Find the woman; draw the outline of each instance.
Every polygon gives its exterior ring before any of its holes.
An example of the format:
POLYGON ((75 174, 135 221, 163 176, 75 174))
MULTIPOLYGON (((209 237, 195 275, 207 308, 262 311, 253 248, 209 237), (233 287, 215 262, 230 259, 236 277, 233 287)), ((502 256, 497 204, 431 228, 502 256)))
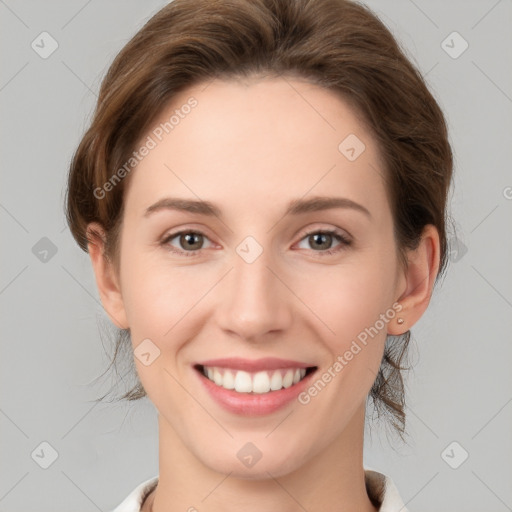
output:
POLYGON ((141 484, 116 508, 114 512, 192 510, 348 510, 375 511, 406 510, 391 477, 363 467, 363 435, 368 397, 401 435, 406 431, 401 370, 412 326, 426 311, 435 282, 446 266, 445 208, 452 170, 452 155, 442 112, 420 76, 385 26, 367 8, 346 0, 268 0, 246 1, 175 0, 155 15, 119 53, 103 81, 94 117, 71 162, 67 198, 68 223, 79 246, 90 254, 102 303, 112 322, 121 330, 116 349, 131 342, 139 384, 122 398, 149 397, 159 412, 159 475, 141 484))

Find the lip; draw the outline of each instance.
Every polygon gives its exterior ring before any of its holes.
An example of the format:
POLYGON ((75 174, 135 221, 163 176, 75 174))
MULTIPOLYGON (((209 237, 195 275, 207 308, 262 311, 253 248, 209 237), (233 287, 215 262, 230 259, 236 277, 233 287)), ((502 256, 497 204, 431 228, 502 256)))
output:
POLYGON ((215 359, 199 362, 196 365, 211 367, 218 367, 236 370, 241 370, 249 372, 254 372, 279 369, 283 368, 307 368, 315 366, 314 364, 302 363, 303 362, 270 357, 253 360, 239 358, 227 358, 215 359))
MULTIPOLYGON (((211 381, 203 374, 199 365, 194 365, 194 372, 198 377, 207 392, 216 403, 229 412, 242 416, 252 417, 257 416, 267 415, 277 411, 285 407, 295 400, 299 394, 305 390, 310 384, 313 377, 316 373, 318 367, 306 374, 304 378, 296 384, 278 391, 272 391, 266 394, 248 393, 239 393, 233 390, 227 390, 211 381)), ((219 361, 229 361, 227 360, 215 360, 215 364, 210 366, 222 366, 219 361)), ((311 366, 299 365, 298 368, 314 368, 311 366)), ((283 365, 278 367, 269 369, 283 368, 283 365)), ((243 369, 238 366, 233 369, 243 369)), ((284 360, 279 360, 281 365, 284 360)), ((225 369, 229 366, 223 366, 225 369)))

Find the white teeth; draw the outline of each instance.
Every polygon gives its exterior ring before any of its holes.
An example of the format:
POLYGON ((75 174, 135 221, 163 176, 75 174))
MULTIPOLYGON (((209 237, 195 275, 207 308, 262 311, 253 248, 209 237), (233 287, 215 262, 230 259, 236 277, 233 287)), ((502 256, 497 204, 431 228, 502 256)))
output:
MULTIPOLYGON (((238 392, 252 392, 252 382, 250 374, 244 371, 237 371, 235 378, 235 390, 238 392)), ((221 383, 217 385, 222 385, 222 381, 221 383)))
POLYGON ((235 388, 235 381, 233 372, 229 370, 225 370, 223 378, 223 381, 222 386, 227 389, 231 389, 230 390, 235 388))
POLYGON ((274 391, 276 390, 280 390, 282 387, 282 379, 281 372, 277 371, 275 371, 272 375, 270 382, 270 389, 274 391))
POLYGON ((286 388, 290 387, 293 383, 294 371, 292 370, 288 370, 285 375, 283 379, 283 387, 286 388))
POLYGON ((203 367, 203 374, 217 385, 229 390, 234 390, 241 393, 250 393, 263 394, 284 388, 288 388, 297 383, 305 377, 306 372, 306 368, 282 369, 270 371, 261 371, 254 373, 210 367, 203 367))
POLYGON ((220 386, 223 382, 223 377, 219 370, 215 368, 213 374, 213 379, 216 384, 220 386))
POLYGON ((270 391, 270 379, 268 374, 266 371, 262 371, 255 374, 253 378, 252 389, 253 393, 266 393, 270 391))

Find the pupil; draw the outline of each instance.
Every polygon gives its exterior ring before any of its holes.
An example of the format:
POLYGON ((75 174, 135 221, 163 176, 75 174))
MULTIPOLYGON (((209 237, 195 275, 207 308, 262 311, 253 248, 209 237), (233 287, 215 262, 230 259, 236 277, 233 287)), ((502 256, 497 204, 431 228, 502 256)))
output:
MULTIPOLYGON (((322 238, 324 241, 324 246, 325 244, 325 240, 326 238, 332 236, 328 234, 316 233, 318 234, 312 235, 312 237, 316 244, 317 240, 318 242, 317 237, 320 237, 320 241, 319 239, 320 245, 322 245, 322 238)), ((331 244, 327 243, 327 246, 322 248, 329 248, 328 246, 331 244)))
MULTIPOLYGON (((190 233, 183 235, 188 245, 194 245, 194 240, 192 239, 196 238, 196 239, 200 236, 197 234, 190 233)), ((195 243, 200 245, 199 242, 196 241, 195 243)))

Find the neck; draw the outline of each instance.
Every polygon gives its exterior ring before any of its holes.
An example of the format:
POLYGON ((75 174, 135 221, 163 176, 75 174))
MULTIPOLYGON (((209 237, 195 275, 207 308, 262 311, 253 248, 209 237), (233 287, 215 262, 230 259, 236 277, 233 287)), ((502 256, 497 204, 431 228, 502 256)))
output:
POLYGON ((159 414, 159 481, 157 487, 144 502, 143 512, 170 512, 196 509, 211 512, 232 512, 242 510, 249 512, 257 512, 264 510, 271 512, 295 512, 300 509, 312 512, 328 510, 345 511, 378 512, 367 496, 362 456, 363 451, 364 407, 361 407, 341 435, 297 468, 278 477, 268 471, 259 479, 238 478, 232 475, 233 471, 220 473, 203 464, 182 442, 170 424, 159 414))

